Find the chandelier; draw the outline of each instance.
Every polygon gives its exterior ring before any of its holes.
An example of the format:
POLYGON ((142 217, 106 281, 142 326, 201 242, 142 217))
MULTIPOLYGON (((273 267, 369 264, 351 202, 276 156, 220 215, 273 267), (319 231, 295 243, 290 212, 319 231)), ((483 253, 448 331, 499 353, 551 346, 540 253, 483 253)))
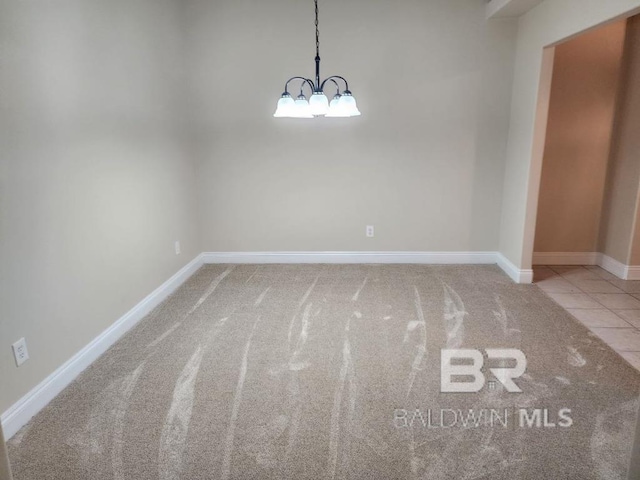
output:
POLYGON ((321 116, 330 117, 352 117, 362 115, 357 107, 356 101, 349 89, 348 82, 342 76, 332 76, 320 82, 320 57, 318 0, 315 0, 316 51, 316 68, 315 81, 305 77, 297 76, 293 77, 286 82, 284 92, 278 102, 274 117, 280 118, 284 117, 293 118, 312 118, 321 116), (295 81, 300 81, 300 92, 295 101, 289 92, 289 84, 295 81), (330 103, 324 92, 327 82, 336 86, 337 92, 330 103), (304 93, 305 85, 311 89, 311 95, 308 101, 304 93), (345 87, 341 94, 339 82, 343 82, 345 87))

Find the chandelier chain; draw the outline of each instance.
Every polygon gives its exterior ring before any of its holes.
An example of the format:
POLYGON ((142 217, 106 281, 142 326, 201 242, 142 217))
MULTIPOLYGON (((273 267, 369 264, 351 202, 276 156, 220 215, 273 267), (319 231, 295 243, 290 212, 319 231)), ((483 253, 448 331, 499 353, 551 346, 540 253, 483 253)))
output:
POLYGON ((316 38, 316 49, 317 57, 319 57, 319 50, 320 46, 319 37, 319 15, 318 0, 315 0, 315 16, 316 38))

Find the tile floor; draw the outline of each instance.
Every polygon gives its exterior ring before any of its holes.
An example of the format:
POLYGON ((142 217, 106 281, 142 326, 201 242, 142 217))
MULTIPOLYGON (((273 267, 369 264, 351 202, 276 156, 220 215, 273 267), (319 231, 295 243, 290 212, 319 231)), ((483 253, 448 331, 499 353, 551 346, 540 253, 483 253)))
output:
POLYGON ((546 293, 610 346, 638 370, 640 370, 640 281, 623 281, 598 266, 535 266, 534 271, 534 282, 546 293))

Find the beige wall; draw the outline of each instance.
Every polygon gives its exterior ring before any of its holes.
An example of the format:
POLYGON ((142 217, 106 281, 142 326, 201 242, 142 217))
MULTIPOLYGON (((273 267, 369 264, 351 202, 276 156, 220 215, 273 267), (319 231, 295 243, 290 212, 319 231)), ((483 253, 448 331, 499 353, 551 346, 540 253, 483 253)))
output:
POLYGON ((630 259, 629 264, 633 266, 640 266, 640 198, 637 204, 639 208, 636 213, 635 228, 633 234, 631 246, 631 255, 630 259))
POLYGON ((639 132, 640 118, 640 15, 629 20, 625 57, 625 65, 612 148, 611 161, 604 212, 600 251, 624 264, 640 265, 640 252, 636 220, 638 213, 638 198, 640 183, 640 136, 639 132))
POLYGON ((0 340, 0 413, 4 411, 199 253, 195 213, 195 172, 185 148, 181 19, 180 3, 167 0, 110 1, 58 0, 43 1, 2 2, 0 9, 0 340), (31 360, 16 369, 10 345, 22 336, 27 339, 31 360), (183 255, 174 255, 174 240, 182 241, 183 255))
POLYGON ((201 220, 204 249, 211 251, 489 251, 497 250, 509 105, 516 33, 515 20, 486 20, 484 2, 475 0, 413 0, 399 4, 381 0, 356 0, 348 2, 320 2, 323 73, 346 75, 363 113, 362 118, 303 121, 271 118, 286 79, 295 75, 314 75, 313 2, 234 0, 211 2, 191 0, 189 20, 191 63, 194 72, 192 105, 199 125, 201 220), (365 225, 376 226, 376 238, 365 238, 365 225))
POLYGON ((546 110, 540 107, 539 101, 540 85, 548 72, 542 71, 544 47, 554 44, 595 26, 631 13, 640 8, 640 0, 547 0, 519 19, 519 25, 512 96, 510 126, 506 160, 500 234, 500 252, 519 268, 530 268, 533 251, 543 149, 533 149, 541 137, 543 141, 546 130, 546 119, 537 119, 536 112, 546 110))
POLYGON ((606 178, 625 37, 626 21, 620 21, 587 33, 556 46, 540 192, 535 243, 535 252, 597 252, 606 178))

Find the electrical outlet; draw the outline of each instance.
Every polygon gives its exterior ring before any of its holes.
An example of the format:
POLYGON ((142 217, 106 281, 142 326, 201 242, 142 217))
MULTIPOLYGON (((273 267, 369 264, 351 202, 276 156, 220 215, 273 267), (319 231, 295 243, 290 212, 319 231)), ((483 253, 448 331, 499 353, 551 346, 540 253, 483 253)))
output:
POLYGON ((368 238, 372 238, 375 236, 374 233, 374 226, 367 226, 366 229, 366 235, 368 238))
POLYGON ((180 241, 176 241, 175 244, 175 253, 176 255, 180 255, 181 254, 181 250, 180 241))
POLYGON ((19 367, 29 359, 29 356, 25 339, 21 337, 21 339, 14 343, 12 347, 16 364, 19 367))

